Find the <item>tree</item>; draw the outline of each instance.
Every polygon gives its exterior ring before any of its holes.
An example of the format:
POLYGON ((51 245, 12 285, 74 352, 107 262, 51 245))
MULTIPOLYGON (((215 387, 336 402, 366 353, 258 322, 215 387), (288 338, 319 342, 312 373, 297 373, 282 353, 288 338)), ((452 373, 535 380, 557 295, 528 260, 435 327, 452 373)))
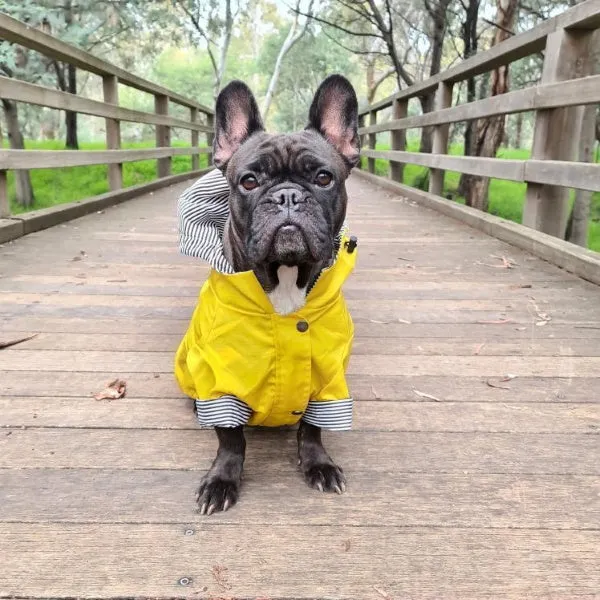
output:
POLYGON ((286 37, 279 51, 263 103, 262 112, 263 120, 267 118, 281 71, 282 64, 285 57, 297 41, 301 39, 305 32, 310 21, 312 12, 313 0, 310 0, 305 19, 303 24, 300 24, 300 8, 301 0, 297 0, 292 24, 286 37))
MULTIPOLYGON (((346 48, 357 54, 368 54, 375 53, 386 56, 394 70, 399 89, 415 84, 415 79, 406 66, 406 57, 414 49, 408 38, 406 27, 416 31, 420 35, 425 35, 429 42, 428 75, 433 76, 440 71, 447 20, 447 13, 451 0, 423 0, 427 17, 422 30, 416 24, 424 15, 417 12, 418 18, 413 18, 414 8, 405 0, 400 1, 388 0, 376 1, 338 0, 327 14, 313 17, 325 26, 347 37, 380 41, 381 49, 371 50, 346 48)), ((432 128, 423 128, 420 150, 424 152, 431 152, 432 144, 432 128)), ((430 112, 433 107, 434 93, 427 93, 420 96, 419 100, 423 113, 430 112)))
POLYGON ((213 94, 215 102, 221 88, 225 71, 228 53, 232 37, 234 24, 243 11, 242 0, 238 0, 233 7, 234 0, 225 0, 221 2, 214 0, 207 2, 200 0, 175 0, 176 4, 187 18, 197 43, 199 37, 205 45, 212 67, 214 75, 213 94))
MULTIPOLYGON (((490 157, 495 156, 503 138, 505 123, 505 115, 481 119, 477 123, 475 149, 477 156, 490 157)), ((517 7, 517 0, 497 0, 497 11, 495 23, 496 30, 492 46, 496 45, 512 35, 517 7)), ((474 176, 470 178, 465 200, 467 205, 487 212, 488 204, 488 198, 489 178, 474 176)), ((509 92, 509 65, 503 65, 493 70, 491 74, 491 82, 490 97, 509 92)))

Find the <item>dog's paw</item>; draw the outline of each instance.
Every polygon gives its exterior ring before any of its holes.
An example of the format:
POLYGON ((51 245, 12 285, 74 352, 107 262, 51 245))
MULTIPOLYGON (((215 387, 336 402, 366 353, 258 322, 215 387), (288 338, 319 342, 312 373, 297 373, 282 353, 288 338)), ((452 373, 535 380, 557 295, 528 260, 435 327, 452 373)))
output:
POLYGON ((240 483, 236 481, 224 479, 220 477, 207 475, 202 480, 197 493, 197 499, 200 515, 210 515, 215 512, 226 511, 237 502, 239 494, 240 483))
POLYGON ((321 463, 305 464, 301 465, 306 482, 311 487, 317 489, 322 492, 335 492, 341 495, 346 489, 346 480, 342 468, 332 462, 330 463, 321 463))

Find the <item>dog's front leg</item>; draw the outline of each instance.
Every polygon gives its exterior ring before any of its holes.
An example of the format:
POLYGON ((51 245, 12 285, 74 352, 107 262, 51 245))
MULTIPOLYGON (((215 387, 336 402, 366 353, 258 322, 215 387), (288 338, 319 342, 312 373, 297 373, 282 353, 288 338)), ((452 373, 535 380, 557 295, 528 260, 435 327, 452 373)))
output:
POLYGON ((217 455, 211 467, 202 480, 197 495, 197 499, 201 514, 209 515, 216 511, 225 511, 236 503, 239 493, 242 475, 246 444, 242 425, 234 428, 215 427, 219 442, 217 455))
POLYGON ((309 486, 324 491, 334 491, 340 494, 346 490, 346 480, 342 469, 331 458, 326 451, 321 440, 321 428, 301 421, 298 431, 298 447, 299 465, 309 486))

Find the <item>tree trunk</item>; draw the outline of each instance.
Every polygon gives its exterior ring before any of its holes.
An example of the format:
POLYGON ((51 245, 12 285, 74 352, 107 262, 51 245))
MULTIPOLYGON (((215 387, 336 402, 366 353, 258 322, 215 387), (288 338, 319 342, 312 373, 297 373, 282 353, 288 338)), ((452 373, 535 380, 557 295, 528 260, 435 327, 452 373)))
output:
POLYGON ((515 135, 515 148, 520 150, 522 143, 522 139, 523 117, 523 113, 519 112, 516 116, 515 135))
MULTIPOLYGON (((24 140, 19 127, 18 112, 17 105, 15 102, 2 99, 6 122, 8 136, 11 148, 21 150, 25 149, 24 140)), ((16 194, 16 199, 19 204, 24 207, 29 207, 33 205, 34 201, 34 196, 29 171, 23 170, 15 170, 16 194)))
MULTIPOLYGON (((262 115, 265 122, 269 111, 280 74, 283 60, 296 42, 304 35, 310 18, 308 16, 303 26, 298 30, 299 20, 299 16, 300 0, 296 5, 296 10, 294 14, 294 19, 287 36, 282 45, 278 54, 273 72, 269 84, 263 106, 262 115)), ((311 9, 309 6, 309 14, 311 9)))
MULTIPOLYGON (((450 0, 434 0, 432 5, 429 0, 427 0, 424 5, 432 20, 433 26, 432 43, 431 62, 429 74, 430 78, 440 72, 444 41, 447 28, 447 11, 450 4, 450 0)), ((433 127, 426 127, 422 129, 420 148, 420 152, 431 153, 432 149, 433 127)), ((424 114, 430 112, 434 107, 434 100, 435 94, 432 93, 420 98, 422 110, 424 114)))
MULTIPOLYGON (((462 24, 461 29, 461 36, 464 46, 464 58, 465 60, 477 53, 478 45, 477 26, 480 0, 469 0, 468 4, 465 8, 465 19, 462 24)), ((474 153, 474 121, 467 121, 464 134, 464 156, 472 156, 474 153)), ((457 193, 461 196, 465 196, 470 184, 470 174, 462 173, 460 179, 457 193)), ((476 100, 476 83, 474 77, 470 77, 467 81, 467 104, 476 100)))
POLYGON ((218 67, 215 73, 214 94, 215 103, 221 87, 225 70, 228 51, 230 44, 232 35, 233 23, 233 18, 231 6, 231 0, 226 0, 226 6, 225 29, 223 40, 221 47, 218 67))
MULTIPOLYGON (((505 115, 484 119, 477 121, 476 146, 477 155, 484 157, 495 157, 504 135, 505 115)), ((496 32, 493 45, 498 44, 509 37, 509 32, 513 29, 518 0, 497 0, 496 32)), ((484 211, 488 210, 488 198, 489 178, 473 176, 465 199, 467 205, 484 211)), ((490 97, 506 93, 509 89, 509 67, 505 65, 493 70, 491 77, 490 97)))
MULTIPOLYGON (((65 113, 66 137, 66 148, 71 149, 79 149, 78 143, 77 112, 67 111, 65 113)), ((72 65, 67 65, 68 81, 68 93, 77 94, 76 68, 72 65)))

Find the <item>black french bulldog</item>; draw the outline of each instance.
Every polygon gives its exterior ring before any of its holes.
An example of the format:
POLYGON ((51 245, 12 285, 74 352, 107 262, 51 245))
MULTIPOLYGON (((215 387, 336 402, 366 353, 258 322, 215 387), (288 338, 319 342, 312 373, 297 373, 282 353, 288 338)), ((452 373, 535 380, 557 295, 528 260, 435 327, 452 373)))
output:
MULTIPOLYGON (((290 314, 302 307, 307 293, 321 271, 331 264, 336 248, 336 239, 344 223, 347 201, 345 182, 352 168, 359 161, 358 112, 356 94, 347 79, 337 74, 324 80, 317 91, 310 108, 308 125, 303 131, 290 134, 266 134, 255 99, 245 83, 236 80, 225 87, 217 98, 214 147, 214 163, 226 177, 231 191, 229 201, 230 212, 223 239, 225 255, 236 272, 253 271, 278 314, 290 314)), ((242 427, 215 427, 219 442, 218 453, 210 469, 203 479, 198 492, 198 502, 202 515, 226 510, 238 500, 245 453, 245 439, 242 427)), ((322 491, 345 492, 345 476, 321 444, 321 428, 301 420, 298 432, 299 464, 308 484, 322 491)))

